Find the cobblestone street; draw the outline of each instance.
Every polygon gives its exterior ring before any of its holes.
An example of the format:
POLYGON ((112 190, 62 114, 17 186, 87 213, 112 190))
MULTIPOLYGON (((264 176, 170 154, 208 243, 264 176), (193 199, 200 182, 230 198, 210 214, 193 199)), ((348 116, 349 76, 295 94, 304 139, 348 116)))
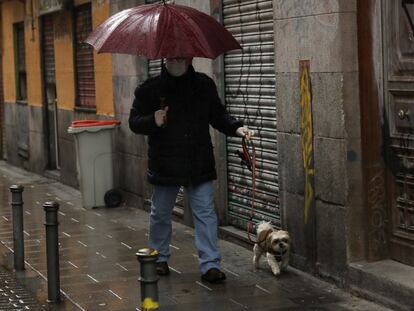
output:
MULTIPOLYGON (((12 250, 13 244, 11 211, 9 204, 9 185, 21 183, 24 187, 24 226, 26 271, 17 277, 33 294, 40 303, 53 310, 111 310, 140 310, 139 265, 135 255, 137 250, 147 246, 148 214, 140 209, 124 206, 118 208, 86 210, 81 205, 81 197, 78 191, 49 179, 35 175, 0 162, 0 263, 12 270, 12 250), (61 287, 63 300, 61 304, 52 308, 47 306, 45 232, 43 202, 53 200, 60 204, 59 216, 60 266, 61 287)), ((274 277, 263 260, 260 271, 255 272, 251 266, 252 252, 227 241, 220 240, 223 259, 223 268, 227 275, 226 283, 218 285, 204 284, 200 279, 192 229, 178 223, 173 224, 172 256, 169 262, 172 272, 168 277, 163 277, 158 281, 161 310, 207 310, 254 310, 258 311, 283 310, 349 310, 384 311, 388 309, 350 295, 329 284, 292 269, 278 278, 274 277)), ((2 273, 0 310, 43 310, 7 275, 2 273), (18 289, 12 291, 11 284, 18 289)))

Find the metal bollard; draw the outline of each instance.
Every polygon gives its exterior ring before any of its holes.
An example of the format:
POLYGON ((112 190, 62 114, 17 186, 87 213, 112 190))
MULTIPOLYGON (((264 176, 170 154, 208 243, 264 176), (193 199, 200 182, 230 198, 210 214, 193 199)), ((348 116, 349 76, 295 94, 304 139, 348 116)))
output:
POLYGON ((20 185, 12 185, 10 188, 12 195, 11 205, 12 209, 13 233, 14 255, 14 264, 15 270, 24 270, 24 246, 23 223, 23 205, 22 194, 24 187, 20 185))
POLYGON ((140 249, 136 255, 141 265, 141 275, 139 279, 141 286, 141 307, 142 311, 159 310, 158 291, 157 283, 159 278, 156 272, 155 263, 158 258, 158 253, 156 250, 148 248, 140 249))
POLYGON ((46 213, 46 220, 45 224, 46 232, 46 241, 47 263, 47 270, 48 292, 48 302, 55 303, 60 302, 60 283, 59 262, 58 227, 58 220, 57 213, 59 208, 59 204, 55 202, 45 202, 43 206, 46 213))

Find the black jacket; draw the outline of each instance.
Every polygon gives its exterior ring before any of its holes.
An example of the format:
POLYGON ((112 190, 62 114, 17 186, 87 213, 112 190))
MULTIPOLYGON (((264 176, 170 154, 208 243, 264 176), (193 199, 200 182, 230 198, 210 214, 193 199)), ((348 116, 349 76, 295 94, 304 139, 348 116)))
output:
POLYGON ((243 125, 227 113, 218 96, 215 84, 207 75, 195 72, 191 65, 185 75, 178 77, 172 77, 164 67, 161 71, 161 75, 147 80, 135 90, 135 97, 129 119, 130 130, 138 134, 148 135, 148 142, 149 146, 148 153, 148 179, 150 183, 158 185, 167 185, 186 186, 191 183, 195 185, 216 178, 215 162, 209 129, 209 124, 220 131, 227 135, 235 135, 236 129, 243 125), (161 98, 165 98, 164 102, 168 107, 167 122, 164 127, 156 127, 154 112, 160 109, 161 98))

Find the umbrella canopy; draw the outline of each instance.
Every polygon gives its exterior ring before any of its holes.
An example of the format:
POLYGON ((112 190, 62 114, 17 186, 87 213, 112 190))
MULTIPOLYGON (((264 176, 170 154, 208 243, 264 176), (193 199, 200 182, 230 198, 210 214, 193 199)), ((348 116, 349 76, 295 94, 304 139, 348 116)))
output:
POLYGON ((149 59, 172 58, 204 57, 213 59, 225 52, 235 49, 241 49, 240 45, 226 29, 212 17, 195 9, 185 6, 166 3, 162 4, 150 4, 124 10, 110 17, 95 29, 84 42, 91 44, 99 53, 105 52, 144 55, 149 59))

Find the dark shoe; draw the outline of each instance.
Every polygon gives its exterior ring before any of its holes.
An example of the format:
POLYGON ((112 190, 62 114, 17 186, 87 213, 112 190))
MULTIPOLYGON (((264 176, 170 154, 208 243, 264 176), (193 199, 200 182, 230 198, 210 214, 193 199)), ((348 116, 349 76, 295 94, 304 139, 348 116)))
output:
POLYGON ((156 262, 155 264, 156 268, 156 271, 158 275, 168 275, 170 272, 169 267, 167 263, 168 262, 156 262))
POLYGON ((201 275, 202 280, 211 283, 219 283, 223 282, 226 278, 226 276, 223 272, 216 268, 211 268, 205 273, 201 275))

